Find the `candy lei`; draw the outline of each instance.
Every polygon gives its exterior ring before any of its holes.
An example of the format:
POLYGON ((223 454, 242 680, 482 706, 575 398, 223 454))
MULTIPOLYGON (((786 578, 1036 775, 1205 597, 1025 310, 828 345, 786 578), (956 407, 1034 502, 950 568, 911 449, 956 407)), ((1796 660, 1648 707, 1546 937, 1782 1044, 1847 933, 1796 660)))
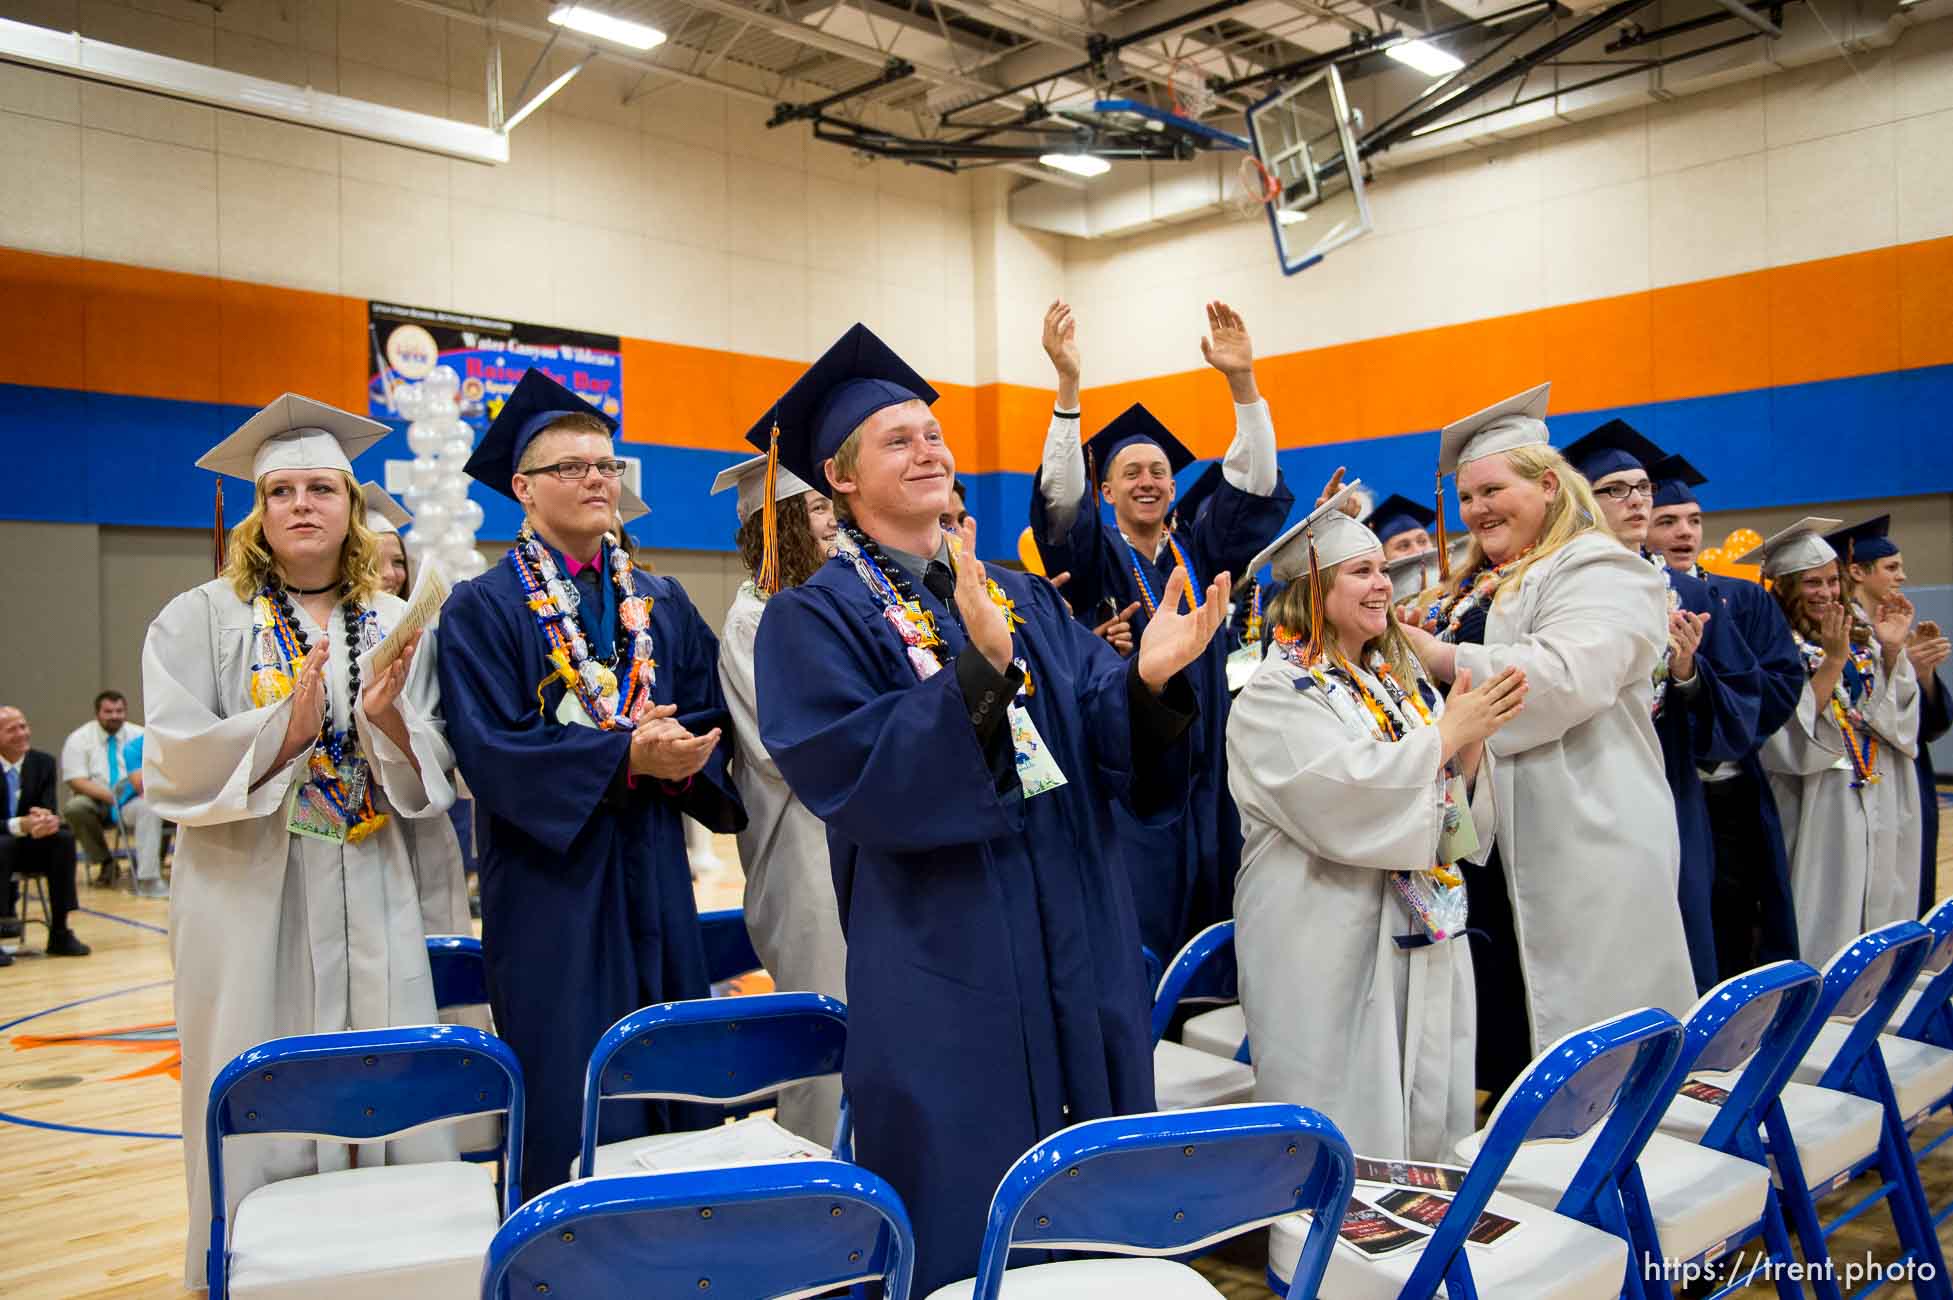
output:
POLYGON ((649 619, 654 599, 635 595, 631 561, 607 534, 611 578, 619 594, 618 623, 610 655, 594 656, 575 615, 581 599, 572 582, 558 571, 553 559, 526 522, 507 557, 523 588, 527 603, 550 648, 547 655, 556 670, 536 687, 541 710, 543 690, 554 679, 574 692, 590 720, 601 730, 633 729, 635 709, 654 689, 656 664, 649 619), (628 651, 630 662, 621 699, 613 667, 628 651))
MULTIPOLYGON (((946 666, 945 644, 937 630, 934 616, 920 604, 906 571, 875 542, 852 524, 843 525, 843 533, 855 543, 852 549, 844 549, 839 557, 849 561, 868 590, 881 601, 885 617, 904 643, 906 654, 918 681, 926 680, 946 666)), ((1015 610, 1014 603, 994 580, 985 579, 989 599, 1003 612, 1008 627, 1013 630, 1025 621, 1015 610)), ((1028 667, 1020 657, 1016 662, 1026 679, 1021 693, 1027 697, 1034 691, 1028 667)))
MULTIPOLYGON (((388 818, 374 807, 372 785, 351 718, 344 730, 333 729, 330 692, 326 692, 319 735, 308 762, 309 777, 299 795, 346 829, 347 842, 357 843, 385 824, 388 818)), ((294 616, 289 594, 282 584, 268 581, 253 599, 253 660, 248 688, 254 709, 289 698, 312 646, 294 616)), ((350 707, 358 708, 363 625, 373 616, 349 599, 340 603, 348 653, 347 699, 350 707)), ((319 652, 329 654, 329 642, 319 652)))
MULTIPOLYGON (((1859 705, 1874 684, 1875 663, 1869 649, 1852 646, 1847 664, 1831 694, 1828 709, 1844 740, 1852 772, 1851 789, 1879 783, 1881 778, 1877 770, 1878 738, 1870 729, 1859 705)), ((1824 658, 1823 647, 1798 635, 1797 642, 1808 675, 1814 675, 1824 658)))
MULTIPOLYGON (((1128 540, 1129 568, 1135 577, 1146 614, 1150 618, 1157 613, 1157 599, 1152 590, 1139 555, 1128 540)), ((1201 600, 1201 587, 1196 570, 1170 530, 1165 535, 1165 542, 1173 555, 1178 566, 1184 568, 1187 573, 1192 602, 1195 608, 1199 608, 1201 600)))
POLYGON ((1464 620, 1473 609, 1486 602, 1504 575, 1524 559, 1532 548, 1528 548, 1501 565, 1480 569, 1462 579, 1448 596, 1441 595, 1425 611, 1424 628, 1448 642, 1454 642, 1464 620))
POLYGON ((1243 633, 1243 641, 1245 645, 1259 647, 1262 638, 1263 620, 1263 592, 1259 583, 1252 583, 1249 613, 1243 633))
MULTIPOLYGON (((1663 651, 1651 673, 1653 688, 1650 712, 1654 716, 1659 716, 1670 684, 1670 662, 1673 652, 1673 645, 1665 643, 1663 651)), ((1680 597, 1674 586, 1673 573, 1662 555, 1643 555, 1643 558, 1661 574, 1666 593, 1668 611, 1672 613, 1680 608, 1680 597)))

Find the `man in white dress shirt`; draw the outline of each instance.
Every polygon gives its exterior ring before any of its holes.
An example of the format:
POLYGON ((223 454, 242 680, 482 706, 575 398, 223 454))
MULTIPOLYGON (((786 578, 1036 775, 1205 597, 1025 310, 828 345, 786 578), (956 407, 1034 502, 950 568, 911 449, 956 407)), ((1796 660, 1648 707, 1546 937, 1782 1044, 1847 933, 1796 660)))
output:
POLYGON ((142 728, 127 721, 128 705, 123 693, 109 688, 96 696, 94 720, 74 730, 64 742, 61 755, 61 777, 69 795, 61 811, 86 856, 97 869, 96 885, 113 885, 118 871, 106 840, 106 829, 112 825, 135 833, 138 859, 132 890, 141 897, 165 897, 169 891, 161 876, 162 820, 142 797, 141 750, 142 728))

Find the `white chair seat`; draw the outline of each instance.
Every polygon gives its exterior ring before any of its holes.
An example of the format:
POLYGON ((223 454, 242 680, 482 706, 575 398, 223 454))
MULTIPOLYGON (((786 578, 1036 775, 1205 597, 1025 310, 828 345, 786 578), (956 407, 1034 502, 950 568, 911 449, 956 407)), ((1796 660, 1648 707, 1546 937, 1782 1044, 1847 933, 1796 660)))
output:
POLYGON ((1183 1026, 1182 1041, 1186 1046, 1233 1060, 1247 1034, 1245 1014, 1239 1004, 1232 1004, 1191 1017, 1183 1026))
MULTIPOLYGON (((754 1132, 778 1131, 784 1141, 799 1141, 765 1116, 751 1116, 710 1129, 641 1136, 598 1146, 594 1154, 594 1177, 647 1172, 646 1167, 638 1162, 638 1155, 683 1146, 682 1168, 723 1167, 757 1162, 750 1135, 754 1132)), ((575 1179, 577 1162, 573 1157, 567 1177, 575 1179)), ((768 1148, 776 1145, 769 1139, 763 1140, 768 1148)), ((787 1158, 783 1152, 774 1158, 787 1158)))
MULTIPOLYGON (((1467 1257, 1479 1295, 1504 1300, 1617 1300, 1625 1282, 1628 1259, 1627 1242, 1610 1234, 1495 1191, 1486 1209, 1521 1221, 1522 1225, 1493 1247, 1465 1246, 1467 1257)), ((1423 1253, 1412 1251, 1382 1259, 1370 1259, 1339 1243, 1332 1251, 1319 1294, 1330 1300, 1395 1300, 1423 1253)), ((1279 1219, 1270 1229, 1270 1268, 1285 1284, 1290 1281, 1310 1224, 1305 1214, 1279 1219)))
MULTIPOLYGON (((1658 1132, 1653 1135, 1638 1162, 1666 1258, 1690 1261, 1761 1219, 1769 1187, 1769 1172, 1763 1166, 1658 1132)), ((1500 1190, 1547 1210, 1555 1208, 1599 1133, 1598 1127, 1578 1142, 1537 1142, 1520 1147, 1500 1182, 1500 1190)), ((1460 1140, 1455 1150, 1467 1164, 1477 1157, 1483 1133, 1460 1140)))
MULTIPOLYGON (((1194 1269, 1169 1260, 1148 1258, 1110 1258, 1066 1261, 1006 1270, 999 1295, 1009 1300, 1212 1300, 1223 1295, 1194 1269)), ((942 1287, 931 1293, 927 1300, 965 1300, 974 1295, 975 1279, 966 1279, 942 1287)))
POLYGON ((348 1169, 270 1183, 248 1194, 238 1206, 229 1235, 231 1296, 276 1297, 280 1300, 394 1300, 470 1300, 478 1295, 484 1257, 500 1223, 492 1171, 478 1164, 446 1162, 348 1169))
MULTIPOLYGON (((1902 1116, 1909 1124, 1953 1091, 1953 1051, 1910 1039, 1880 1035, 1879 1044, 1902 1116)), ((1826 1022, 1793 1075, 1799 1083, 1816 1084, 1843 1045, 1851 1027, 1841 1022, 1826 1022)))
MULTIPOLYGON (((1780 1098, 1809 1187, 1819 1196, 1828 1189, 1825 1184, 1876 1151, 1882 1126, 1882 1108, 1877 1103, 1845 1093, 1793 1081, 1784 1087, 1780 1098)), ((1719 1107, 1678 1094, 1660 1121, 1660 1131, 1692 1142, 1699 1141, 1719 1112, 1719 1107)), ((1734 1085, 1732 1077, 1703 1075, 1697 1076, 1727 1088, 1734 1085)))
POLYGON ((1155 1047, 1154 1058, 1157 1108, 1162 1111, 1182 1110, 1251 1101, 1253 1097, 1256 1077, 1251 1066, 1164 1039, 1155 1047))

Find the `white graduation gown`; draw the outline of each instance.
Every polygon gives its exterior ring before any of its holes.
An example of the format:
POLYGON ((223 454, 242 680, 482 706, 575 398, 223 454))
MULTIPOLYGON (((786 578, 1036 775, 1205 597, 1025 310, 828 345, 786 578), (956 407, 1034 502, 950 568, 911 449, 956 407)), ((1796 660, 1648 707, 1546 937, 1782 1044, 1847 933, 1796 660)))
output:
MULTIPOLYGON (((720 635, 719 674, 736 744, 731 773, 748 816, 747 827, 736 838, 745 878, 744 919, 755 948, 779 990, 820 992, 845 1002, 846 945, 840 926, 825 827, 792 793, 760 740, 754 670, 754 645, 765 604, 751 581, 741 585, 720 635)), ((776 1118, 783 1128, 824 1145, 831 1143, 843 1085, 838 1076, 788 1088, 780 1097, 776 1118)))
MULTIPOLYGON (((1469 944, 1462 937, 1412 949, 1399 948, 1394 937, 1421 931, 1391 884, 1391 871, 1428 869, 1435 860, 1444 813, 1436 784, 1442 742, 1436 726, 1415 726, 1399 742, 1382 742, 1350 709, 1352 698, 1326 699, 1320 689, 1295 689, 1302 672, 1271 650, 1234 703, 1226 729, 1230 788, 1240 809, 1245 843, 1235 889, 1236 943, 1241 995, 1256 1072, 1256 1099, 1309 1105, 1332 1117, 1359 1153, 1385 1159, 1450 1160, 1453 1144, 1473 1131, 1476 1016, 1469 944)), ((1481 766, 1472 814, 1482 847, 1489 850, 1493 829, 1488 766, 1481 766)), ((1366 673, 1366 685, 1381 699, 1384 688, 1366 673)))
POLYGON ((1875 781, 1854 790, 1846 743, 1826 701, 1818 702, 1807 679, 1794 716, 1765 743, 1760 755, 1779 809, 1790 867, 1802 959, 1820 966, 1850 941, 1873 927, 1914 916, 1917 905, 1917 865, 1920 856, 1919 791, 1915 766, 1919 712, 1919 686, 1908 658, 1902 654, 1889 678, 1874 646, 1873 686, 1860 707, 1873 734, 1879 739, 1875 781))
POLYGON ((1653 1005, 1682 1016, 1697 1000, 1677 894, 1681 854, 1676 815, 1652 718, 1652 671, 1667 647, 1668 586, 1647 562, 1603 533, 1582 534, 1537 564, 1488 611, 1484 645, 1459 644, 1455 663, 1481 685, 1510 665, 1525 670, 1529 688, 1523 711, 1486 742, 1494 766, 1499 854, 1510 893, 1535 1053, 1567 1032, 1632 1009, 1653 1005))
MULTIPOLYGON (((435 1022, 419 891, 400 818, 441 817, 453 796, 444 773, 453 762, 440 725, 432 643, 422 642, 399 703, 420 769, 357 713, 358 738, 378 786, 374 804, 394 817, 358 844, 334 845, 288 832, 285 796, 306 771, 310 746, 282 770, 270 771, 286 732, 291 700, 254 710, 249 699, 252 611, 221 578, 178 596, 153 620, 144 647, 146 793, 160 815, 179 824, 170 912, 176 1017, 181 1046, 182 1123, 189 1198, 186 1282, 203 1287, 210 1218, 203 1120, 210 1086, 222 1066, 244 1049, 276 1036, 435 1022)), ((231 1214, 243 1195, 272 1180, 348 1165, 350 1149, 340 1144, 246 1138, 226 1145, 226 1192, 231 1214)), ((437 1132, 359 1150, 359 1161, 452 1158, 453 1137, 437 1132)), ((328 682, 332 718, 348 717, 345 630, 336 610, 330 624, 328 682)), ((378 595, 372 605, 383 633, 406 609, 394 596, 378 595)), ((293 611, 315 648, 323 634, 301 607, 293 611)))

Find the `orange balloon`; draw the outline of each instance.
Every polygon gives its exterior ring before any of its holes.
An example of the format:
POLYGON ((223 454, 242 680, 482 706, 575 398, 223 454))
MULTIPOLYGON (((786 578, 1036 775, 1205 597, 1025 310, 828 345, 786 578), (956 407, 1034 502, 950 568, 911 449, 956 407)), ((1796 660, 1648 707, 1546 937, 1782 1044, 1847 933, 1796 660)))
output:
POLYGON ((1745 527, 1734 530, 1725 538, 1722 550, 1733 559, 1741 556, 1761 545, 1764 540, 1756 530, 1745 527))
POLYGON ((1046 575, 1044 564, 1036 544, 1032 528, 1027 525, 1020 534, 1018 542, 1018 553, 1020 561, 1027 572, 1041 576, 1046 575))

